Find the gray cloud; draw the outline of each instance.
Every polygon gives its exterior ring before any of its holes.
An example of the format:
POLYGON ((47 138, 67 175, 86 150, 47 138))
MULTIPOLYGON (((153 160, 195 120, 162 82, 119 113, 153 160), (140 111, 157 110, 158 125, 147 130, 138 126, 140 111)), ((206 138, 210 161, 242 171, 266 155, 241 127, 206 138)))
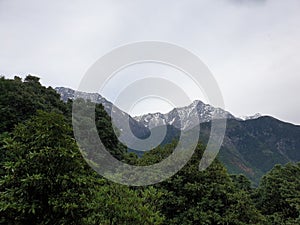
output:
MULTIPOLYGON (((9 76, 20 74, 24 76, 28 73, 32 73, 42 77, 42 82, 47 85, 58 86, 62 85, 77 88, 81 78, 89 67, 100 57, 111 49, 129 42, 145 40, 156 40, 165 41, 177 44, 190 50, 196 54, 204 61, 214 74, 224 95, 226 109, 237 115, 248 115, 258 112, 275 116, 284 120, 300 124, 300 102, 296 100, 300 93, 298 86, 300 82, 300 13, 300 1, 296 0, 249 1, 243 0, 223 0, 157 1, 103 1, 71 1, 35 1, 1 0, 0 5, 0 73, 9 76), (239 5, 244 7, 235 7, 239 5)), ((115 92, 111 89, 104 95, 109 99, 113 99, 115 92)), ((132 78, 129 73, 120 85, 126 85, 132 78)), ((195 92, 194 98, 203 98, 195 92)))
POLYGON ((248 5, 251 4, 249 5, 258 4, 264 4, 268 1, 266 0, 227 0, 230 2, 236 4, 243 5, 241 4, 246 5, 244 4, 248 5))

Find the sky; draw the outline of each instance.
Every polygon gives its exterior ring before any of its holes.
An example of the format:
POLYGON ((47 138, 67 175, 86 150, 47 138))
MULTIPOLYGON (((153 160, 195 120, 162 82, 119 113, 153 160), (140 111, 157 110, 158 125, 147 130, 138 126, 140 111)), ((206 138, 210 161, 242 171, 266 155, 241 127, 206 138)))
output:
MULTIPOLYGON (((237 116, 259 114, 272 116, 291 123, 300 124, 300 0, 294 0, 178 0, 152 1, 140 0, 79 1, 13 0, 0 0, 0 74, 10 78, 16 75, 24 77, 29 73, 41 77, 41 83, 47 86, 64 86, 77 89, 83 76, 93 63, 102 56, 119 46, 138 41, 153 40, 166 42, 178 45, 196 54, 207 66, 216 79, 222 93, 226 110, 237 116)), ((141 77, 152 76, 163 77, 182 87, 192 100, 199 99, 208 103, 204 93, 197 89, 183 73, 168 67, 147 64, 133 66, 117 73, 115 78, 100 93, 109 100, 114 102, 123 88, 141 77)), ((135 115, 156 111, 167 112, 175 105, 158 97, 139 102, 129 113, 135 115)))

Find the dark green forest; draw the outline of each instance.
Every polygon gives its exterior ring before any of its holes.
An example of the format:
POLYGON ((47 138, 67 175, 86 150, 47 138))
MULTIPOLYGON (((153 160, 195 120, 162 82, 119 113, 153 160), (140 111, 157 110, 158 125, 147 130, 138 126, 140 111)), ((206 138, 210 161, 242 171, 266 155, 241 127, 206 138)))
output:
MULTIPOLYGON (((211 224, 223 224, 242 225, 246 224, 287 225, 300 225, 300 163, 277 165, 263 176, 260 181, 258 187, 252 187, 250 181, 244 175, 236 174, 229 174, 223 164, 217 159, 204 171, 199 171, 198 165, 205 148, 203 144, 199 143, 193 156, 187 165, 172 177, 161 183, 145 187, 130 187, 114 183, 100 176, 86 163, 74 138, 72 128, 72 101, 64 103, 53 88, 42 86, 38 77, 28 75, 24 80, 18 77, 11 79, 0 77, 0 224, 15 225, 28 224, 77 225, 143 224, 147 225, 162 224, 174 225, 211 224)), ((119 143, 115 135, 110 118, 105 111, 102 105, 96 105, 95 116, 98 133, 104 144, 116 158, 130 164, 143 166, 157 163, 171 154, 176 145, 176 141, 166 145, 158 147, 146 153, 140 158, 132 152, 128 154, 126 146, 119 143)))

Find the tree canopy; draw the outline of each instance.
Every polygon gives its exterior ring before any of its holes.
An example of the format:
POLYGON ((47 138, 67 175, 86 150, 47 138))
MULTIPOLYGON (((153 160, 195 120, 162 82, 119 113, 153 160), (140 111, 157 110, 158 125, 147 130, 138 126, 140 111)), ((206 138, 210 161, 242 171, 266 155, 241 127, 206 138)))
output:
MULTIPOLYGON (((129 187, 113 183, 99 175, 89 167, 81 153, 84 149, 80 149, 75 140, 71 124, 72 101, 65 103, 60 100, 60 96, 51 87, 47 88, 41 85, 38 77, 29 76, 23 81, 18 77, 11 79, 0 78, 0 114, 1 118, 0 129, 0 224, 16 225, 27 224, 76 224, 85 225, 102 224, 106 225, 115 224, 141 224, 150 225, 155 224, 182 225, 197 224, 231 224, 235 225, 254 224, 281 224, 292 225, 300 224, 300 164, 288 164, 284 166, 277 165, 263 177, 258 188, 252 187, 250 182, 244 175, 229 174, 220 161, 216 160, 204 171, 199 171, 198 166, 205 147, 200 143, 190 161, 178 173, 161 183, 145 187, 129 187)), ((156 163, 169 156, 173 151, 177 142, 158 147, 146 153, 140 159, 135 153, 127 153, 126 147, 119 142, 115 134, 111 120, 101 105, 96 105, 95 112, 95 122, 85 118, 83 109, 80 119, 90 123, 95 123, 99 135, 103 143, 116 158, 134 165, 144 166, 156 163)), ((93 107, 92 103, 78 99, 87 107, 93 107)), ((102 157, 96 153, 89 158, 96 161, 96 157, 102 157)))

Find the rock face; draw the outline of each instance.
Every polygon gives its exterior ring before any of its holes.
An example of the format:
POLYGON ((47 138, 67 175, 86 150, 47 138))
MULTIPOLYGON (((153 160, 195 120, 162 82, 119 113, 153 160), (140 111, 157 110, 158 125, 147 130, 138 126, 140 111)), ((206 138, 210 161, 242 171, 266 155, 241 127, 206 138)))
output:
POLYGON ((155 113, 151 114, 151 113, 145 115, 134 117, 134 119, 142 123, 147 127, 151 128, 164 125, 171 125, 180 130, 186 130, 190 129, 197 124, 200 123, 208 122, 212 120, 212 118, 217 119, 234 119, 234 116, 228 112, 222 109, 213 107, 213 106, 204 103, 198 100, 197 100, 188 106, 174 109, 168 113, 164 114, 159 113, 155 113))

